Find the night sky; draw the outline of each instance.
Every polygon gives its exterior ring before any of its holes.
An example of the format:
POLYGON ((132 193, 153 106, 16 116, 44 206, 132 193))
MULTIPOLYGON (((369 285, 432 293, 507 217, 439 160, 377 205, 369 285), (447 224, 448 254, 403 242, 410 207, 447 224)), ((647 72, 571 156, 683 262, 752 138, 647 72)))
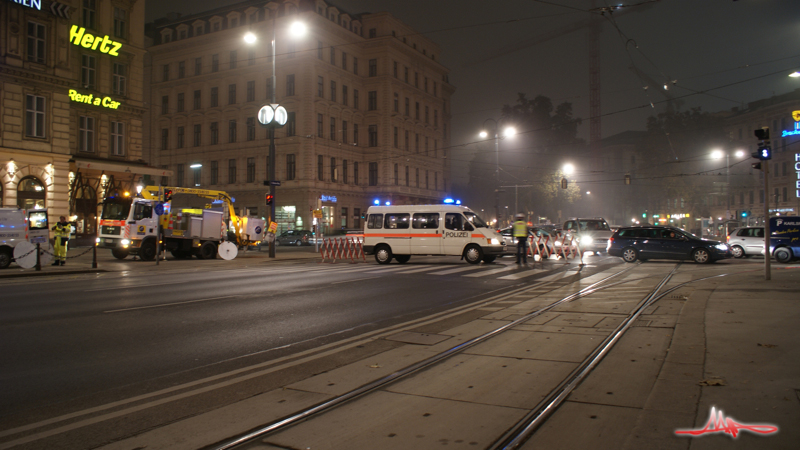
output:
MULTIPOLYGON (((648 104, 665 100, 656 88, 642 89, 646 83, 629 68, 633 65, 659 83, 678 81, 669 91, 684 100, 683 109, 699 105, 705 111, 729 110, 734 107, 746 107, 748 102, 800 89, 800 78, 788 78, 789 73, 800 69, 800 2, 796 0, 630 0, 622 5, 634 5, 615 12, 604 20, 600 43, 602 133, 604 138, 626 130, 644 130, 647 117, 664 109, 664 103, 657 104, 654 111, 648 104)), ((492 2, 469 0, 339 0, 331 3, 349 13, 388 11, 441 46, 440 62, 450 69, 450 82, 457 88, 452 100, 452 156, 454 182, 465 182, 466 164, 478 146, 491 148, 491 144, 476 144, 478 131, 487 118, 499 118, 501 106, 515 102, 518 93, 527 93, 528 99, 540 94, 551 98, 555 104, 565 101, 572 102, 575 116, 584 119, 578 135, 589 141, 589 67, 587 27, 566 33, 562 30, 589 17, 590 0, 503 0, 492 2), (554 36, 543 43, 529 44, 541 36, 554 36)), ((196 13, 239 1, 227 0, 146 0, 148 22, 169 12, 196 13)), ((613 3, 596 0, 597 7, 613 3)))

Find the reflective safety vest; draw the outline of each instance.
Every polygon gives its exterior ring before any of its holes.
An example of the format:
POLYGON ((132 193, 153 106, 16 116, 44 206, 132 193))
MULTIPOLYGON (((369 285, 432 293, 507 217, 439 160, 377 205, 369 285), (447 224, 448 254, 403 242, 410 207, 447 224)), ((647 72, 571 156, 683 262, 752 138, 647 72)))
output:
POLYGON ((514 237, 527 237, 527 223, 524 221, 515 221, 513 224, 513 229, 512 229, 514 237))
POLYGON ((57 223, 52 229, 54 230, 54 237, 59 238, 69 238, 71 231, 71 225, 67 223, 67 224, 62 226, 61 223, 57 223))

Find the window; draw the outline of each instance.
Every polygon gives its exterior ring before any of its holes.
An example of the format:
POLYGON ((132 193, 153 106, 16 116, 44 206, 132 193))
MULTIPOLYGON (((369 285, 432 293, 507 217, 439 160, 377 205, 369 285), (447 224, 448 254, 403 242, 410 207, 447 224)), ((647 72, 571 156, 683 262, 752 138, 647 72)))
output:
POLYGON ((357 161, 353 163, 353 177, 354 185, 359 185, 359 165, 357 161))
POLYGON ((323 43, 320 41, 318 41, 318 49, 317 53, 318 59, 322 60, 323 58, 323 43))
POLYGON ((112 92, 116 95, 125 96, 127 92, 127 66, 123 64, 113 63, 112 88, 112 92))
POLYGON ((229 143, 235 143, 237 140, 237 125, 236 120, 229 120, 229 143))
POLYGON ((429 189, 429 172, 427 169, 425 172, 425 188, 428 189, 429 189))
MULTIPOLYGON (((95 152, 94 144, 95 120, 93 117, 83 116, 79 116, 79 150, 85 152, 95 152)), ((162 146, 164 141, 162 139, 162 146)))
POLYGON ((376 162, 370 162, 369 165, 369 185, 372 186, 377 186, 378 182, 378 163, 376 162))
POLYGON ((205 26, 201 24, 194 26, 194 36, 199 36, 203 34, 204 34, 204 30, 205 26))
POLYGON ((201 91, 196 89, 193 93, 193 109, 196 110, 201 109, 201 91))
POLYGON ((82 0, 82 15, 83 23, 84 27, 94 29, 96 21, 96 0, 82 0))
POLYGON ((246 176, 246 182, 251 183, 255 182, 256 170, 255 157, 247 157, 246 176))
POLYGON ((193 146, 198 148, 201 144, 201 133, 202 125, 200 124, 196 124, 194 125, 193 126, 193 146))
POLYGON ((211 71, 214 72, 218 72, 219 70, 219 55, 217 54, 213 54, 212 57, 212 64, 211 71))
POLYGON ((377 110, 377 91, 369 91, 368 94, 368 110, 370 111, 377 110))
POLYGON ((371 38, 376 38, 376 29, 374 28, 370 28, 368 32, 368 36, 371 40, 371 38))
POLYGON ((330 49, 330 63, 334 65, 335 65, 336 61, 335 54, 335 49, 336 48, 332 47, 330 49))
POLYGON ((394 93, 394 97, 393 110, 395 112, 399 112, 399 95, 398 93, 394 93))
POLYGON ((424 85, 423 83, 424 88, 424 92, 428 93, 428 78, 426 77, 424 77, 424 85))
POLYGON ((427 125, 429 122, 429 108, 430 107, 426 106, 424 108, 424 121, 427 125))
POLYGON ((165 63, 162 67, 162 81, 167 82, 165 81, 169 81, 170 73, 170 65, 165 63))
POLYGON ((414 83, 416 88, 419 88, 419 73, 417 72, 415 72, 414 79, 414 83))
POLYGON ((184 147, 184 128, 183 126, 179 126, 178 128, 177 126, 177 139, 176 148, 180 149, 184 147))
POLYGON ((361 209, 359 208, 354 208, 353 210, 354 214, 353 221, 353 227, 357 229, 361 229, 361 209))
POLYGON ((418 120, 420 119, 420 106, 419 102, 415 102, 415 119, 418 120))
POLYGON ((359 108, 359 97, 358 90, 356 89, 353 90, 354 94, 354 98, 353 105, 354 109, 358 110, 359 108))
POLYGON ((377 125, 369 125, 368 130, 369 147, 377 147, 378 145, 378 136, 377 125))
POLYGON ((353 73, 357 75, 358 75, 358 58, 354 57, 353 60, 353 73))
POLYGON ((342 209, 341 207, 341 221, 340 223, 342 228, 347 228, 348 216, 348 208, 343 207, 342 209))
POLYGON ((169 147, 169 129, 165 128, 164 128, 162 129, 161 130, 161 145, 160 149, 163 150, 167 150, 169 147))
POLYGON ((410 184, 409 170, 409 166, 406 166, 405 169, 405 185, 408 187, 410 184))
POLYGON ((393 64, 393 75, 395 78, 399 78, 398 73, 398 65, 397 61, 394 61, 393 64))
POLYGON ((169 112, 169 97, 167 96, 162 96, 161 107, 161 114, 168 114, 169 112))
POLYGON ((324 98, 324 80, 322 76, 319 76, 318 79, 318 97, 320 97, 324 98))
MULTIPOLYGON (((295 75, 293 74, 289 74, 288 76, 287 74, 286 85, 286 95, 289 96, 294 96, 295 94, 295 75)), ((270 92, 271 94, 271 90, 270 88, 270 92)))
POLYGON ((249 117, 246 121, 246 137, 247 141, 254 141, 256 132, 254 131, 256 130, 255 123, 255 118, 253 117, 249 117))
POLYGON ((404 81, 407 83, 409 83, 409 71, 408 67, 404 67, 404 81))
POLYGON ((398 127, 394 127, 393 132, 393 145, 395 148, 399 148, 399 131, 398 127))
POLYGON ((415 134, 415 153, 419 154, 420 147, 419 142, 420 142, 419 138, 419 134, 415 134))
POLYGON ((337 91, 336 87, 336 83, 335 81, 331 81, 330 84, 330 91, 331 101, 336 102, 336 95, 337 91))
POLYGON ((348 182, 348 162, 345 158, 342 161, 342 183, 347 184, 348 182))
POLYGON ((342 121, 342 142, 344 143, 348 143, 348 125, 347 121, 342 121))
POLYGON ((179 187, 184 185, 184 180, 185 168, 184 164, 177 164, 176 176, 177 180, 177 186, 180 186, 179 187))
POLYGON ((286 180, 294 180, 296 173, 296 160, 294 154, 286 154, 286 180))
POLYGON ((26 136, 28 137, 45 138, 45 110, 46 102, 45 97, 32 95, 26 95, 26 136))
POLYGON ((342 88, 342 104, 346 106, 348 105, 348 87, 345 85, 343 85, 342 88))
POLYGON ((248 66, 252 66, 255 65, 255 50, 253 49, 249 49, 248 52, 248 66))
POLYGON ((367 218, 367 229, 381 229, 383 225, 383 214, 369 214, 367 218))
POLYGON ((198 57, 196 58, 195 59, 195 65, 194 74, 195 76, 200 75, 201 75, 202 71, 202 57, 198 57))
POLYGON ((384 222, 383 226, 387 229, 408 229, 410 225, 410 213, 390 213, 384 215, 384 222))
POLYGON ((251 102, 255 101, 255 81, 248 81, 247 84, 246 102, 251 102))
POLYGON ((228 184, 235 184, 236 182, 236 159, 229 159, 228 181, 228 184))
POLYGON ((438 127, 438 110, 434 110, 434 126, 437 127, 438 127))
POLYGON ((416 170, 415 168, 416 187, 419 188, 420 186, 419 168, 417 168, 416 170))
MULTIPOLYGON (((169 185, 169 181, 168 177, 164 176, 160 177, 160 185, 163 186, 169 185)), ((168 170, 169 166, 167 165, 162 165, 161 168, 165 170, 168 170)))
POLYGON ((337 158, 333 157, 330 160, 330 178, 331 182, 336 182, 337 180, 337 176, 336 159, 337 158))
POLYGON ((116 156, 125 156, 125 143, 124 139, 125 135, 125 124, 121 122, 117 122, 111 121, 111 155, 116 156))
POLYGON ((210 170, 210 185, 214 185, 218 184, 219 178, 219 172, 218 161, 211 161, 210 170))
POLYGON ((414 213, 412 221, 412 228, 417 229, 439 229, 439 213, 414 213))
POLYGON ((217 107, 218 105, 218 87, 212 87, 211 89, 211 93, 210 106, 213 107, 217 107))
POLYGON ((342 52, 342 59, 341 57, 342 63, 342 68, 343 70, 347 70, 348 66, 347 61, 347 54, 344 52, 342 52))
POLYGON ((178 64, 178 79, 182 79, 185 78, 185 61, 180 61, 178 64))
POLYGON ((317 121, 317 137, 323 138, 323 116, 322 114, 318 114, 317 121))
POLYGON ((336 131, 335 118, 331 117, 330 120, 330 140, 335 141, 336 141, 336 131))
POLYGON ((288 112, 287 122, 285 126, 286 134, 287 137, 296 136, 296 117, 295 112, 288 112))
POLYGON ((193 176, 193 186, 198 187, 201 185, 202 173, 202 167, 192 168, 193 176))
POLYGON ((29 61, 43 64, 46 63, 46 29, 44 25, 34 22, 28 22, 27 33, 27 60, 29 61))
POLYGON ((211 140, 210 145, 214 145, 218 144, 219 140, 219 133, 218 122, 213 122, 210 124, 211 140))
POLYGON ((324 181, 324 159, 323 155, 318 155, 318 162, 317 160, 318 168, 317 167, 318 174, 318 180, 320 181, 324 181))
POLYGON ((783 187, 782 190, 783 202, 789 202, 788 193, 787 187, 783 187))
POLYGON ((409 151, 410 147, 409 130, 405 130, 404 134, 404 138, 405 150, 408 151, 409 151))
POLYGON ((394 165, 394 183, 395 185, 399 185, 399 166, 396 162, 394 165))
POLYGON ((405 99, 404 107, 405 105, 405 116, 410 116, 410 100, 407 96, 405 99))
POLYGON ((370 59, 368 62, 368 76, 371 77, 376 77, 377 75, 377 59, 370 59))
POLYGON ((356 147, 357 146, 359 142, 358 129, 358 125, 359 124, 355 123, 353 125, 353 143, 356 147))
POLYGON ((235 69, 237 66, 237 61, 238 57, 236 49, 229 52, 231 53, 230 54, 229 60, 230 64, 230 69, 235 69))
POLYGON ((236 84, 230 84, 229 87, 228 104, 231 105, 236 103, 236 84))
POLYGON ((95 89, 96 65, 96 61, 95 57, 88 55, 82 55, 81 79, 81 83, 84 88, 89 89, 95 89))
POLYGON ((182 112, 184 111, 185 97, 184 93, 180 93, 178 94, 177 95, 177 112, 182 112))

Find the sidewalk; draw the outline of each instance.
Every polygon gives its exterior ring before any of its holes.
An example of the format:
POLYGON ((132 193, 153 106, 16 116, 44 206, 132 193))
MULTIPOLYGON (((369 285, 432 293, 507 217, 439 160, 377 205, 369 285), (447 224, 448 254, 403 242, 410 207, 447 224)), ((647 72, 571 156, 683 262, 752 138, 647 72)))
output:
POLYGON ((199 260, 195 258, 184 260, 173 259, 169 252, 166 253, 167 261, 161 260, 157 266, 156 260, 148 261, 135 260, 130 256, 123 260, 114 259, 109 249, 97 249, 97 268, 93 268, 93 253, 90 247, 69 248, 65 266, 52 266, 52 258, 48 264, 43 264, 40 272, 33 269, 23 269, 14 262, 7 268, 0 271, 0 280, 8 278, 77 274, 86 273, 130 271, 169 270, 177 268, 184 269, 188 267, 197 268, 229 269, 255 263, 261 264, 281 261, 300 260, 319 260, 320 256, 313 246, 296 248, 276 248, 275 258, 270 258, 266 248, 261 251, 251 247, 247 252, 240 250, 235 260, 225 261, 218 257, 213 260, 199 260))

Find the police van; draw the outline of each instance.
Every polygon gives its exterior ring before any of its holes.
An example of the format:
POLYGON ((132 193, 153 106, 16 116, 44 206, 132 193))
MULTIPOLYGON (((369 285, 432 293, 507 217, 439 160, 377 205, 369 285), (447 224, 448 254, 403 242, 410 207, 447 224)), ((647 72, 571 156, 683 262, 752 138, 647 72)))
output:
POLYGON ((800 216, 784 216, 770 218, 770 249, 771 253, 776 260, 781 263, 788 263, 795 259, 800 258, 800 216))
POLYGON ((46 244, 49 242, 49 228, 47 210, 27 210, 16 208, 0 208, 0 269, 7 268, 13 259, 13 255, 14 249, 19 243, 24 242, 46 244))
POLYGON ((466 207, 453 205, 410 205, 406 206, 373 206, 368 209, 364 229, 364 250, 366 254, 374 254, 378 264, 389 264, 393 258, 399 263, 406 263, 412 255, 459 256, 471 264, 490 263, 507 251, 504 238, 491 228, 475 213, 466 207))

